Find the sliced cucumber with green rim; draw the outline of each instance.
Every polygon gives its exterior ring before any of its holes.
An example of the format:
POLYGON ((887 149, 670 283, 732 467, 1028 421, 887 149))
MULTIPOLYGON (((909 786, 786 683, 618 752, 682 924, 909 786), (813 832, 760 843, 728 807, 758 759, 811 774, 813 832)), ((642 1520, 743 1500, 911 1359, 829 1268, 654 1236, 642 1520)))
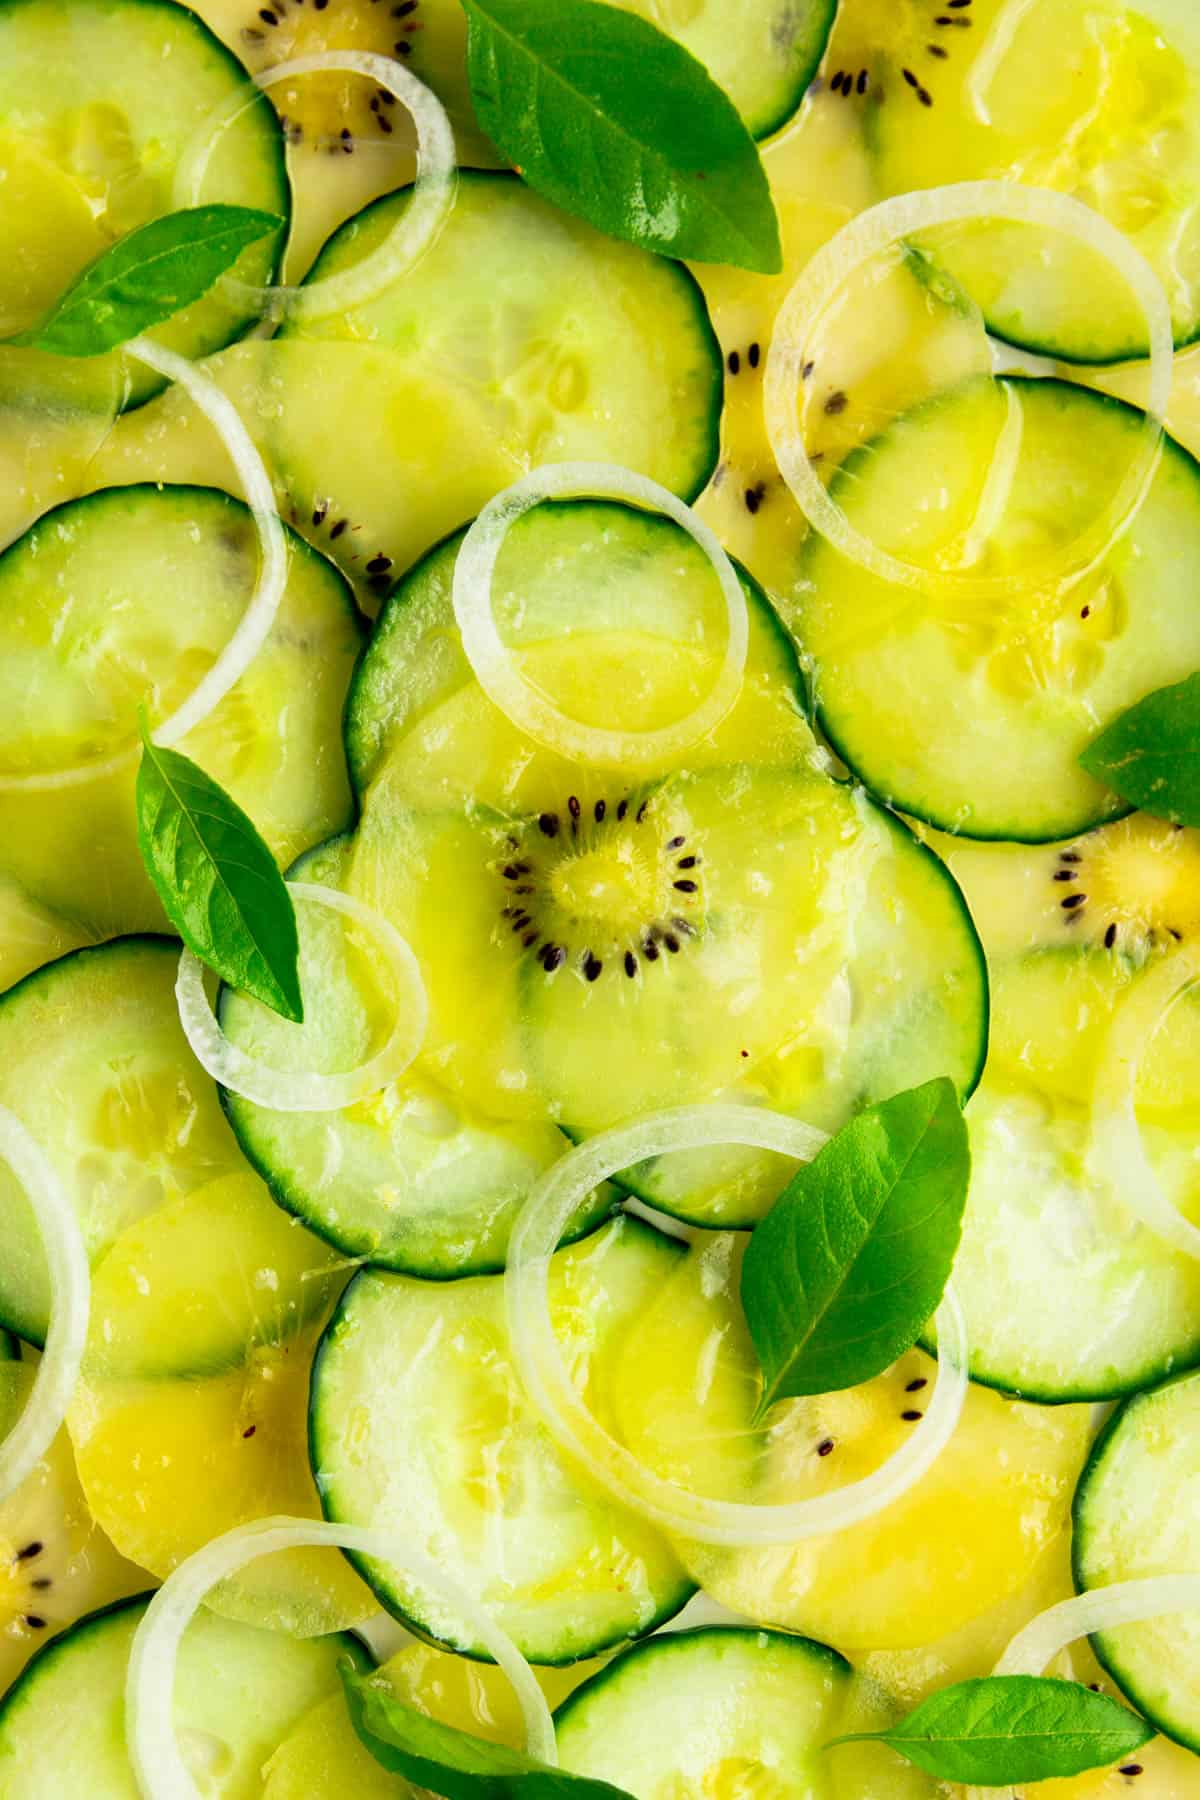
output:
MULTIPOLYGON (((430 554, 397 591, 357 675, 347 714, 348 753, 363 805, 347 886, 386 913, 415 947, 430 991, 431 1025, 422 1062, 492 1118, 552 1120, 574 1135, 590 1133, 656 1107, 726 1097, 782 1108, 833 1131, 859 1106, 922 1077, 949 1073, 965 1095, 977 1078, 986 1039, 986 986, 981 953, 961 898, 941 865, 859 789, 836 781, 806 722, 804 685, 792 649, 761 589, 742 576, 751 619, 748 662, 740 700, 710 737, 648 771, 584 768, 536 746, 485 699, 464 658, 449 597, 458 539, 430 554)), ((712 688, 724 643, 716 580, 698 551, 671 522, 605 502, 540 506, 514 526, 501 554, 492 601, 526 675, 578 719, 637 730, 684 715, 712 688)), ((629 1179, 652 1203, 705 1223, 752 1223, 779 1189, 787 1166, 777 1157, 735 1151, 663 1162, 629 1179)))
MULTIPOLYGON (((11 1108, 49 1156, 75 1203, 90 1257, 94 1263, 125 1227, 171 1199, 245 1165, 221 1111, 214 1085, 193 1058, 181 1030, 173 990, 180 946, 172 939, 139 936, 77 951, 27 978, 0 999, 0 1102, 11 1108)), ((0 1259, 0 1321, 31 1342, 44 1342, 49 1313, 48 1283, 39 1234, 26 1198, 5 1164, 0 1167, 0 1216, 3 1220, 3 1255, 0 1259)))
MULTIPOLYGON (((838 52, 852 72, 878 177, 892 194, 982 177, 1016 180, 1069 193, 1097 211, 1130 238, 1162 280, 1171 307, 1176 343, 1182 347, 1200 334, 1200 131, 1195 100, 1200 74, 1200 16, 1191 0, 1042 0, 1030 6, 995 0, 935 8, 866 0, 850 12, 838 52)), ((1105 363, 1146 355, 1145 321, 1127 289, 1102 261, 1057 235, 983 221, 938 244, 938 257, 983 308, 991 329, 1003 337, 1065 360, 1105 363)))
POLYGON ((1078 756, 1101 728, 1149 691, 1182 678, 1200 663, 1200 614, 1192 602, 1200 569, 1200 468, 1168 438, 1150 488, 1132 523, 1094 569, 1075 583, 1019 581, 1022 571, 1075 541, 1114 495, 1141 447, 1142 413, 1057 380, 972 380, 901 417, 841 465, 829 491, 854 525, 885 550, 931 570, 1019 578, 1012 598, 936 595, 888 583, 849 562, 815 532, 801 555, 788 616, 812 670, 819 716, 833 745, 871 790, 908 813, 969 837, 1049 841, 1089 827, 1125 811, 1123 802, 1079 768, 1078 756), (993 478, 1017 418, 1020 451, 999 492, 993 478))
MULTIPOLYGON (((210 488, 144 486, 108 490, 55 509, 0 556, 0 874, 42 905, 97 937, 161 927, 165 919, 138 851, 133 791, 138 761, 138 707, 144 702, 152 725, 181 705, 229 642, 251 598, 260 556, 252 515, 242 503, 210 488), (4 784, 118 757, 113 772, 47 791, 4 784)), ((349 590, 329 563, 292 535, 287 588, 271 633, 240 682, 180 746, 242 803, 281 862, 286 862, 348 823, 352 802, 336 739, 346 687, 363 635, 349 590)))
MULTIPOLYGON (((1097 1069, 1109 1033, 1120 1028, 1121 1007, 1165 954, 1200 930, 1200 835, 1136 815, 1061 845, 1040 847, 940 842, 981 926, 992 975, 991 1044, 983 1083, 967 1107, 973 1170, 954 1280, 965 1310, 974 1378, 1038 1401, 1097 1400, 1122 1395, 1200 1361, 1200 1265, 1141 1225, 1095 1160, 1093 1109, 1097 1069)), ((1186 1217, 1200 1217, 1197 1110, 1200 1099, 1200 1000, 1187 994, 1169 1012, 1142 1054, 1135 1097, 1143 1142, 1162 1188, 1186 1217)))
MULTIPOLYGON (((494 1120, 441 1084, 433 1067, 421 1066, 367 1099, 335 1113, 279 1113, 222 1089, 223 1102, 243 1150, 283 1206, 341 1250, 377 1265, 437 1279, 503 1269, 511 1225, 532 1184, 566 1151, 563 1135, 551 1122, 494 1120)), ((220 1005, 221 1024, 234 1043, 269 1067, 326 1070, 357 1066, 379 1050, 393 1027, 393 1004, 372 971, 377 948, 326 909, 306 907, 299 912, 302 984, 306 997, 306 1023, 294 1026, 246 995, 223 989, 220 1005)), ((343 837, 309 854, 291 871, 294 878, 339 887, 346 881, 352 841, 343 837)), ((611 1205, 611 1191, 601 1190, 580 1213, 572 1236, 597 1224, 611 1205)))
MULTIPOLYGON (((261 1770, 275 1748, 311 1707, 339 1688, 338 1663, 347 1658, 359 1670, 371 1667, 370 1659, 357 1639, 341 1634, 302 1641, 228 1622, 202 1609, 191 1623, 180 1647, 175 1725, 185 1765, 203 1792, 220 1793, 222 1800, 256 1800, 261 1792, 261 1770)), ((6 1800, 42 1800, 71 1791, 95 1800, 137 1800, 140 1790, 129 1760, 124 1727, 125 1682, 132 1639, 147 1607, 147 1595, 90 1615, 41 1652, 0 1702, 0 1752, 6 1800)))
MULTIPOLYGON (((488 1275, 439 1285, 370 1269, 353 1280, 322 1343, 314 1370, 310 1426, 312 1463, 328 1517, 387 1528, 434 1556, 475 1594, 533 1663, 569 1663, 649 1631, 681 1608, 694 1589, 665 1539, 567 1461, 523 1394, 509 1351, 502 1278, 488 1275)), ((618 1218, 583 1242, 556 1252, 551 1269, 551 1304, 560 1334, 571 1344, 574 1376, 601 1408, 623 1337, 681 1256, 682 1245, 630 1218, 618 1218)), ((485 1654, 436 1600, 396 1569, 355 1558, 383 1605, 415 1629, 472 1656, 485 1654)))
MULTIPOLYGON (((1078 1486, 1074 1508, 1073 1564, 1079 1590, 1101 1590, 1113 1583, 1147 1577, 1190 1573, 1200 1567, 1200 1530, 1193 1502, 1200 1465, 1200 1374, 1193 1371, 1125 1401, 1100 1436, 1078 1486)), ((1166 1735, 1200 1752, 1200 1622, 1194 1612, 1180 1612, 1098 1633, 1090 1640, 1100 1661, 1136 1707, 1166 1735)))
POLYGON ((921 1800, 937 1791, 932 1779, 879 1744, 852 1744, 827 1749, 832 1737, 884 1729, 898 1717, 898 1709, 876 1684, 858 1675, 838 1652, 807 1638, 767 1630, 715 1627, 668 1633, 626 1651, 569 1696, 554 1716, 560 1759, 565 1770, 612 1784, 630 1794, 647 1797, 669 1792, 719 1795, 769 1792, 780 1800, 845 1800, 869 1794, 872 1800, 921 1800))
MULTIPOLYGON (((0 339, 36 326, 87 264, 129 233, 185 204, 236 203, 279 216, 282 229, 244 251, 233 271, 240 284, 269 283, 284 248, 291 199, 278 120, 269 102, 255 91, 242 66, 189 8, 163 0, 8 0, 0 9, 0 240, 12 248, 0 272, 0 339), (216 120, 235 115, 214 138, 216 120), (198 183, 188 174, 204 163, 198 183)), ((190 359, 221 348, 258 317, 261 308, 225 282, 151 335, 190 359)), ((43 352, 0 346, 0 385, 17 379, 36 392, 80 391, 78 368, 43 352)), ((114 353, 89 361, 85 378, 97 406, 107 405, 116 380, 132 404, 162 385, 156 375, 114 353)))

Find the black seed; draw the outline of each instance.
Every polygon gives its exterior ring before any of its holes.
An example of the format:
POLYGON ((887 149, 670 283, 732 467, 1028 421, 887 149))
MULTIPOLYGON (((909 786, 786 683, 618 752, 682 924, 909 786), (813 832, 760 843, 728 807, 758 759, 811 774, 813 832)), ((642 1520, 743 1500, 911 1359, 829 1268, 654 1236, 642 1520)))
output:
POLYGON ((325 10, 330 0, 314 0, 315 9, 319 12, 325 10))
POLYGON ((1065 882, 1077 880, 1079 877, 1079 873, 1077 869, 1072 867, 1060 868, 1054 872, 1052 879, 1056 882, 1065 882))
POLYGON ((393 48, 395 53, 399 56, 404 56, 411 53, 412 45, 408 40, 400 40, 394 44, 393 48))
POLYGON ((666 850, 672 851, 683 847, 686 840, 684 835, 676 835, 666 843, 666 850))
POLYGON ((694 868, 699 860, 697 855, 693 854, 679 858, 676 865, 678 869, 683 870, 694 868))
POLYGON ((44 1543, 40 1540, 33 1540, 17 1551, 16 1562, 23 1562, 31 1560, 41 1555, 44 1549, 44 1543))
POLYGON ((916 1377, 906 1385, 905 1391, 910 1393, 919 1391, 927 1385, 927 1378, 923 1377, 916 1377))
POLYGON ((312 511, 312 523, 314 527, 318 527, 323 524, 327 513, 327 504, 321 503, 312 511))
POLYGON ((643 822, 646 813, 650 803, 648 798, 640 804, 635 817, 635 823, 639 824, 643 822))
POLYGON ((352 154, 354 146, 352 134, 348 128, 343 127, 340 133, 341 147, 345 154, 352 154))
POLYGON ((623 964, 626 975, 631 978, 634 977, 637 971, 637 962, 634 954, 630 951, 626 951, 623 961, 623 964))
POLYGON ((381 553, 368 561, 366 568, 369 574, 376 575, 388 572, 393 566, 391 557, 381 553))
POLYGON ((38 1577, 31 1582, 32 1589, 36 1591, 46 1591, 52 1588, 53 1584, 52 1579, 48 1577, 38 1577))
POLYGON ((749 365, 752 369, 756 369, 759 365, 760 359, 760 347, 757 341, 751 343, 748 349, 747 358, 749 365))
POLYGON ((943 46, 936 44, 929 44, 925 46, 928 54, 941 60, 945 60, 949 58, 949 53, 943 46))
POLYGON ((587 982, 594 982, 602 972, 603 964, 590 950, 586 955, 583 965, 583 971, 587 982))
POLYGON ((917 99, 923 106, 930 107, 934 106, 932 96, 924 86, 920 86, 917 90, 917 99))
POLYGON ((1082 854, 1075 851, 1070 850, 1060 853, 1060 861, 1069 864, 1076 864, 1082 861, 1082 854))
POLYGON ((242 1432, 243 1439, 250 1439, 256 1434, 256 1426, 252 1425, 242 1432))
POLYGON ((1139 1775, 1143 1772, 1143 1766, 1135 1763, 1119 1766, 1118 1772, 1126 1776, 1133 1777, 1139 1775))
POLYGON ((906 1409, 900 1415, 901 1419, 906 1422, 915 1422, 921 1419, 923 1415, 921 1411, 917 1409, 906 1409))
POLYGON ((392 12, 392 17, 400 19, 412 14, 417 8, 418 0, 403 0, 403 3, 395 7, 392 12))
POLYGON ((616 814, 618 821, 623 821, 628 811, 628 800, 623 798, 618 805, 616 814))
POLYGON ((648 938, 643 944, 643 953, 649 961, 654 962, 658 960, 660 953, 657 945, 652 939, 648 938))
POLYGON ((739 1053, 741 1058, 748 1059, 750 1054, 749 1051, 743 1048, 739 1053))
POLYGON ((563 947, 555 944, 547 944, 541 954, 541 962, 547 973, 553 973, 565 962, 567 953, 563 947))
POLYGON ((1170 936, 1177 942, 1182 941, 1182 935, 1176 928, 1170 927, 1169 932, 1170 936))
POLYGON ((533 947, 538 942, 538 933, 534 931, 522 939, 523 948, 528 949, 533 947))
POLYGON ((740 371, 740 356, 736 349, 729 353, 727 360, 728 371, 731 375, 736 376, 740 371))
POLYGON ((832 78, 830 84, 830 90, 836 93, 840 92, 844 72, 839 70, 832 78))
POLYGON ((905 67, 901 72, 904 79, 909 85, 915 89, 920 86, 918 78, 909 68, 905 67))
POLYGON ((504 877, 509 880, 515 880, 519 877, 530 873, 530 865, 526 862, 507 864, 503 870, 504 877))
POLYGON ((678 939, 671 933, 666 933, 663 940, 669 953, 676 954, 679 952, 680 946, 678 939))
POLYGON ((824 1457, 830 1454, 834 1448, 834 1440, 827 1438, 820 1442, 816 1448, 816 1452, 819 1457, 824 1457))
POLYGON ((577 822, 581 815, 581 806, 580 802, 576 796, 572 795, 568 798, 568 810, 572 819, 577 822))
POLYGON ((1069 910, 1080 907, 1086 903, 1087 896, 1083 893, 1076 892, 1066 896, 1060 903, 1064 910, 1069 910))
POLYGON ((801 379, 806 381, 810 377, 816 364, 811 359, 802 366, 801 373, 801 379))
POLYGON ((838 415, 845 411, 848 404, 848 395, 843 391, 837 390, 827 398, 823 409, 827 415, 838 415))
POLYGON ((384 105, 392 108, 397 103, 395 95, 385 89, 380 91, 380 97, 384 105))
POLYGON ((329 537, 333 540, 338 538, 346 531, 349 521, 343 518, 337 521, 330 529, 329 537))
POLYGON ((968 7, 972 4, 972 0, 946 0, 946 4, 949 11, 962 10, 968 7))
POLYGON ((538 826, 543 835, 552 839, 557 836, 559 828, 558 816, 553 813, 542 813, 538 820, 538 826))
POLYGON ((1114 946, 1117 935, 1117 925, 1114 923, 1110 923, 1106 930, 1104 938, 1104 944, 1106 948, 1110 949, 1114 946))
POLYGON ((1090 605, 1084 605, 1080 612, 1081 619, 1087 619, 1090 615, 1090 605))
POLYGON ((869 85, 869 74, 867 70, 863 68, 859 73, 857 80, 857 91, 860 96, 866 93, 869 85))
POLYGON ((752 515, 757 513, 765 496, 766 490, 765 483, 759 482, 754 487, 745 489, 744 499, 747 509, 752 515))
POLYGON ((600 799, 595 803, 594 810, 594 818, 597 823, 602 823, 606 814, 606 803, 604 799, 600 799))
POLYGON ((42 1617, 38 1615, 30 1613, 25 1615, 24 1623, 31 1629, 36 1630, 41 1630, 46 1628, 47 1621, 42 1617))
POLYGON ((278 25, 278 19, 275 13, 269 9, 264 8, 259 11, 258 16, 264 24, 270 27, 274 27, 278 25))

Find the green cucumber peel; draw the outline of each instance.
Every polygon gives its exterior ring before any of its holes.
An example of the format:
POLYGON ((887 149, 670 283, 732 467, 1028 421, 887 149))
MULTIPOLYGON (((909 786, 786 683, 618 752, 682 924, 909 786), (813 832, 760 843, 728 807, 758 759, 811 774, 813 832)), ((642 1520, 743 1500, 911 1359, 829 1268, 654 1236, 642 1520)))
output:
POLYGON ((170 213, 129 233, 97 257, 67 290, 42 324, 8 341, 73 359, 99 356, 142 334, 200 300, 251 245, 282 229, 285 222, 275 214, 234 205, 212 204, 170 213))
POLYGON ((468 20, 468 68, 473 105, 482 128, 533 189, 607 234, 662 254, 775 273, 783 267, 778 221, 759 152, 734 105, 693 55, 647 20, 596 0, 463 0, 468 20))
POLYGON ((832 1740, 825 1749, 852 1742, 877 1741, 888 1746, 937 1779, 976 1786, 1006 1786, 1069 1776, 1115 1763, 1137 1751, 1156 1734, 1145 1721, 1120 1703, 1079 1683, 1042 1676, 1008 1675, 963 1681, 935 1693, 897 1724, 879 1732, 850 1734, 832 1740))
POLYGON ((970 1170, 967 1134, 955 1085, 943 1076, 858 1113, 794 1178, 750 1238, 741 1274, 741 1299, 764 1380, 756 1421, 779 1399, 841 1390, 873 1378, 911 1348, 942 1298, 959 1241, 970 1170))
POLYGON ((386 1769, 448 1800, 632 1800, 625 1791, 605 1782, 570 1774, 505 1746, 482 1740, 436 1720, 399 1700, 379 1676, 361 1675, 346 1661, 339 1666, 353 1728, 366 1749, 386 1769))
POLYGON ((1178 825, 1200 826, 1200 673, 1194 673, 1181 682, 1153 691, 1121 715, 1094 740, 1078 759, 1084 770, 1138 808, 1178 825))
POLYGON ((137 839, 145 866, 169 919, 187 947, 230 986, 248 994, 293 1023, 302 1023, 304 1017, 298 970, 298 936, 293 899, 269 849, 248 816, 214 780, 186 756, 151 743, 143 716, 141 721, 143 752, 136 782, 137 839))

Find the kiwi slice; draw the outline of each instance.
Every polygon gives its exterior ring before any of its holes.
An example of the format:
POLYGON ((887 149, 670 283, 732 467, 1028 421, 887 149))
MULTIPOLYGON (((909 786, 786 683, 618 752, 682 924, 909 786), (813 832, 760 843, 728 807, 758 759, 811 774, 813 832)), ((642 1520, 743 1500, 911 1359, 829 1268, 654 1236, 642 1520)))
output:
MULTIPOLYGON (((0 1505, 0 1693, 4 1692, 40 1645, 93 1609, 145 1588, 146 1574, 120 1556, 91 1516, 80 1486, 67 1433, 61 1431, 50 1450, 18 1490, 0 1505)), ((27 1403, 35 1373, 32 1364, 11 1360, 15 1344, 6 1335, 0 1342, 0 1354, 11 1358, 0 1362, 0 1438, 7 1434, 27 1403)))
POLYGON ((1048 875, 1063 931, 1078 943, 1099 945, 1137 961, 1144 960, 1152 951, 1195 939, 1200 929, 1200 832, 1138 813, 1048 852, 1048 875))

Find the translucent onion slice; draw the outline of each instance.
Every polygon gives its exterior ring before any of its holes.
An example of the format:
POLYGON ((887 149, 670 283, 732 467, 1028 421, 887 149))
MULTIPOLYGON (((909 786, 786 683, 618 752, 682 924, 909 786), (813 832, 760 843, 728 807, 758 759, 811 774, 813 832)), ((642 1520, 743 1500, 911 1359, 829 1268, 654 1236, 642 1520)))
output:
POLYGON ((203 964, 187 949, 181 955, 175 991, 183 1031, 199 1063, 220 1085, 259 1105, 281 1112, 317 1112, 343 1110, 394 1082, 417 1056, 426 1034, 428 1013, 427 996, 418 963, 407 942, 381 913, 345 893, 322 885, 293 881, 288 887, 296 898, 325 906, 353 920, 373 935, 395 983, 396 1021, 386 1044, 368 1061, 351 1070, 328 1074, 311 1071, 287 1071, 269 1068, 241 1050, 224 1033, 205 992, 203 964))
MULTIPOLYGON (((280 63, 253 77, 260 90, 312 74, 343 72, 361 75, 397 99, 412 116, 417 138, 417 175, 410 204, 385 241, 375 251, 348 269, 302 286, 253 289, 239 282, 228 284, 238 297, 262 305, 270 315, 313 320, 366 304, 408 271, 436 239, 452 209, 457 175, 456 149, 448 115, 434 93, 399 61, 375 53, 339 50, 280 63)), ((175 182, 176 205, 181 207, 201 205, 209 161, 222 136, 253 101, 240 100, 221 110, 197 136, 195 153, 182 161, 175 182)))
POLYGON ((129 1757, 144 1800, 201 1800, 178 1749, 173 1716, 178 1651, 187 1628, 213 1586, 261 1556, 295 1548, 328 1547, 349 1551, 396 1565, 437 1596, 465 1624, 510 1679, 523 1713, 528 1753, 549 1765, 557 1762, 554 1730, 547 1704, 530 1667, 511 1640, 463 1586, 399 1534, 377 1529, 278 1516, 234 1528, 180 1563, 153 1597, 133 1639, 126 1681, 126 1731, 129 1757))
POLYGON ((1092 1177, 1108 1186, 1145 1226, 1185 1255, 1200 1259, 1200 1229, 1181 1214, 1164 1191, 1147 1156, 1134 1104, 1138 1069, 1146 1047, 1170 1006, 1200 977, 1200 961, 1192 953, 1176 951, 1142 978, 1116 1013, 1099 1060, 1093 1098, 1093 1119, 1088 1163, 1092 1177))
MULTIPOLYGON (((169 748, 208 717, 244 675, 271 632, 287 582, 288 550, 268 473, 236 409, 214 383, 185 358, 142 337, 124 345, 125 353, 181 385, 215 428, 235 468, 259 536, 261 553, 258 580, 244 615, 216 661, 182 704, 153 730, 154 741, 169 748)), ((127 747, 109 758, 52 771, 0 776, 0 792, 56 790, 85 784, 112 774, 134 762, 139 750, 133 739, 127 747)))
POLYGON ((1200 1573, 1183 1573, 1134 1579, 1094 1589, 1057 1603, 1030 1621, 1011 1641, 993 1671, 996 1675, 1019 1674, 1040 1675, 1060 1652, 1082 1637, 1170 1614, 1200 1609, 1200 1573))
POLYGON ((1155 472, 1172 377, 1173 341, 1169 308, 1160 282, 1148 263, 1120 231, 1077 199, 1048 190, 1000 181, 972 181, 906 194, 872 207, 852 220, 809 261, 779 312, 766 364, 764 405, 768 433, 779 468, 803 513, 840 553, 884 581, 935 593, 999 599, 1051 579, 1079 580, 1098 563, 1133 520, 1155 472), (1083 535, 1048 564, 1022 573, 988 576, 958 570, 937 571, 893 556, 856 529, 828 493, 806 451, 796 413, 811 331, 846 279, 898 240, 943 224, 989 220, 1023 223, 1060 233, 1100 254, 1124 280, 1145 315, 1150 352, 1146 417, 1138 449, 1115 495, 1083 535))
POLYGON ((75 1209, 42 1149, 12 1112, 0 1105, 0 1153, 22 1185, 39 1228, 49 1272, 51 1312, 45 1347, 26 1407, 14 1428, 0 1445, 0 1502, 10 1496, 36 1468, 60 1430, 75 1390, 87 1336, 90 1301, 89 1263, 75 1209))
POLYGON ((734 567, 715 536, 683 501, 656 482, 616 464, 573 462, 540 466, 491 500, 473 523, 459 549, 453 578, 453 603, 464 651, 482 690, 515 726, 545 747, 575 761, 601 767, 645 767, 681 753, 717 727, 739 697, 747 653, 749 628, 747 603, 734 567), (726 606, 728 626, 724 657, 713 688, 696 710, 667 726, 642 732, 590 727, 566 715, 524 680, 497 629, 492 604, 492 582, 499 553, 508 530, 519 517, 547 499, 581 496, 609 498, 667 515, 693 539, 715 570, 726 606))
POLYGON ((600 1425, 578 1394, 552 1324, 548 1294, 550 1259, 580 1199, 615 1173, 645 1159, 674 1151, 732 1145, 760 1148, 807 1162, 827 1140, 825 1133, 782 1114, 731 1104, 677 1108, 598 1135, 569 1152, 542 1178, 525 1203, 512 1234, 505 1283, 507 1313, 514 1358, 529 1398, 558 1442, 621 1501, 674 1535, 728 1547, 781 1544, 850 1527, 893 1503, 927 1471, 954 1433, 967 1389, 967 1343, 962 1310, 948 1288, 938 1313, 939 1372, 926 1415, 898 1451, 867 1477, 826 1494, 781 1504, 728 1502, 699 1496, 655 1474, 600 1425))

